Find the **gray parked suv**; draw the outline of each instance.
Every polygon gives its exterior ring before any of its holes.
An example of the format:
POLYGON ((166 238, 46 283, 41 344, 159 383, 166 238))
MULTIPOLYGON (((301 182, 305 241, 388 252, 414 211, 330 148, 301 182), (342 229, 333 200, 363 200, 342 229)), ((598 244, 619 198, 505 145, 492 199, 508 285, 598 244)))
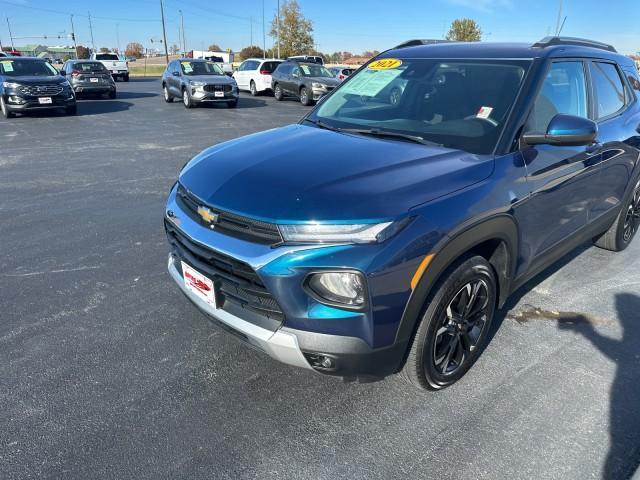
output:
POLYGON ((97 61, 87 60, 72 60, 65 62, 59 73, 67 78, 77 96, 88 94, 103 94, 112 99, 116 99, 116 85, 110 71, 101 63, 97 61))
POLYGON ((185 58, 173 61, 169 63, 162 77, 162 84, 165 101, 170 103, 175 98, 181 98, 185 107, 190 108, 201 103, 226 103, 230 107, 236 107, 239 95, 236 80, 226 75, 216 63, 210 61, 185 58))

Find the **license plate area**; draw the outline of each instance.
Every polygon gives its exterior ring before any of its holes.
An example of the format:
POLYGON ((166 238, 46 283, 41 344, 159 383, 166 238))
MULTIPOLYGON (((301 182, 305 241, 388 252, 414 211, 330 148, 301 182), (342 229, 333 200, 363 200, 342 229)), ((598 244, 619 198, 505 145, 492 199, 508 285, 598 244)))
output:
POLYGON ((190 266, 183 261, 181 261, 181 266, 183 275, 183 279, 186 289, 195 294, 199 298, 215 309, 218 309, 215 288, 213 281, 190 266))
POLYGON ((224 92, 222 91, 215 91, 214 94, 215 97, 224 97, 224 92))
POLYGON ((99 82, 99 78, 90 78, 90 82, 93 83, 97 83, 99 82))
POLYGON ((40 97, 38 100, 40 104, 52 104, 52 98, 50 97, 40 97))

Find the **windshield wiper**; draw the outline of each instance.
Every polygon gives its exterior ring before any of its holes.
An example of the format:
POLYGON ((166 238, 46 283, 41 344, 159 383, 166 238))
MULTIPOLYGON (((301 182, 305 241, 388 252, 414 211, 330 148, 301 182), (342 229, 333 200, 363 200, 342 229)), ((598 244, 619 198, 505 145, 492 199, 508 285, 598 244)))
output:
POLYGON ((315 120, 309 119, 308 118, 304 120, 315 125, 323 129, 327 129, 328 130, 337 132, 341 132, 343 130, 336 127, 331 126, 319 120, 315 120))
POLYGON ((382 130, 373 128, 369 129, 343 128, 345 129, 339 129, 340 132, 381 137, 400 138, 424 145, 437 146, 444 146, 426 139, 420 136, 396 132, 382 130))

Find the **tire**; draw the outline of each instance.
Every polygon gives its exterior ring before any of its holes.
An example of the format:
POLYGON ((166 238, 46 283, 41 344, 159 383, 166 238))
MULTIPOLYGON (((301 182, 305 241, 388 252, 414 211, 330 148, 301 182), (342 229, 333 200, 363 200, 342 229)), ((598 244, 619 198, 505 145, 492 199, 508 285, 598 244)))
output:
POLYGON ((495 311, 497 292, 497 280, 492 267, 483 257, 473 256, 462 259, 447 270, 443 276, 434 287, 433 292, 427 300, 424 311, 411 345, 401 376, 412 385, 422 390, 439 390, 451 385, 460 379, 476 361, 485 347, 495 311))
POLYGON ((125 82, 129 82, 129 74, 125 74, 123 78, 125 82))
POLYGON ((276 84, 274 87, 274 97, 277 101, 281 101, 283 98, 283 93, 281 88, 279 84, 276 84))
POLYGON ((74 106, 66 107, 65 110, 66 115, 76 115, 77 113, 77 105, 72 105, 74 106))
POLYGON ((116 90, 114 90, 108 93, 110 94, 108 95, 109 99, 116 99, 117 95, 117 94, 116 90))
POLYGON ((170 93, 166 85, 164 85, 163 88, 163 93, 164 99, 166 103, 172 103, 174 99, 173 98, 170 93))
POLYGON ((258 96, 259 92, 258 92, 254 81, 252 80, 251 79, 250 86, 250 92, 252 96, 258 96))
POLYGON ((187 89, 186 88, 182 90, 182 95, 183 105, 188 109, 193 108, 194 105, 192 100, 189 94, 187 89))
POLYGON ((238 100, 236 100, 234 101, 228 102, 227 104, 229 108, 236 108, 238 104, 238 100))
POLYGON ((4 117, 8 119, 10 118, 14 118, 15 117, 15 113, 10 111, 6 105, 4 98, 4 97, 0 96, 0 109, 4 117))
POLYGON ((625 250, 630 244, 633 239, 640 228, 640 181, 638 181, 635 186, 630 196, 623 205, 620 212, 615 221, 605 233, 594 241, 595 245, 606 250, 617 252, 625 250))
POLYGON ((305 106, 309 106, 313 103, 312 99, 310 99, 309 95, 308 90, 305 86, 300 89, 300 102, 305 106))

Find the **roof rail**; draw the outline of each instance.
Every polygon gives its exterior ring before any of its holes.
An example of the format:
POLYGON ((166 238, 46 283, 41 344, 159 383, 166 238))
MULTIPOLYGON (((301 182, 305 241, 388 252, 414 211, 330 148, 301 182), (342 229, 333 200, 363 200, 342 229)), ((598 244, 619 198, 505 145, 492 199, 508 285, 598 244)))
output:
POLYGON ((567 45, 576 46, 580 46, 601 49, 616 53, 618 51, 611 45, 591 40, 571 37, 548 36, 533 44, 532 47, 543 48, 551 46, 567 45))
POLYGON ((446 43, 456 43, 452 40, 434 39, 412 39, 414 40, 409 40, 398 45, 394 49, 423 45, 428 45, 446 43))

